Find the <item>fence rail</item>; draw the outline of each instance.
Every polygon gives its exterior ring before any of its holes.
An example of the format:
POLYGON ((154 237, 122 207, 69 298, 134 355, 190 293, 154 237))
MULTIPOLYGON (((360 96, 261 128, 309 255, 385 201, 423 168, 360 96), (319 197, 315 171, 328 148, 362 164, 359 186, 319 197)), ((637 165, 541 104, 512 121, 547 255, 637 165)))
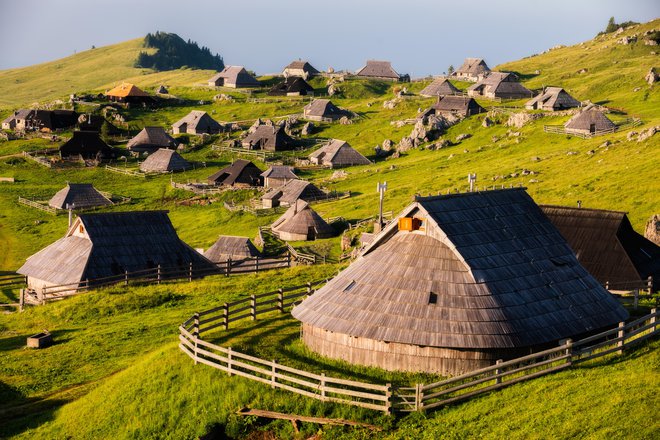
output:
POLYGON ((288 243, 286 243, 287 249, 289 253, 295 260, 303 262, 309 264, 317 264, 317 256, 313 254, 304 253, 299 251, 294 248, 288 243))
POLYGON ((584 139, 589 139, 593 137, 613 133, 619 130, 638 126, 642 124, 642 121, 638 118, 629 118, 624 121, 609 129, 602 130, 586 133, 576 132, 567 130, 563 125, 544 125, 543 129, 545 133, 562 134, 578 137, 584 139))
POLYGON ((498 360, 494 365, 434 383, 411 386, 394 386, 390 383, 378 384, 335 378, 285 366, 273 360, 269 361, 245 354, 200 339, 202 333, 221 327, 228 329, 231 322, 249 318, 255 321, 260 314, 276 311, 283 313, 300 298, 315 293, 312 283, 306 285, 255 295, 208 310, 196 313, 179 326, 179 348, 197 363, 201 363, 226 372, 230 375, 234 374, 278 388, 323 401, 335 402, 387 412, 405 412, 430 410, 461 401, 511 385, 565 369, 577 364, 615 353, 622 354, 624 350, 660 333, 658 318, 660 314, 656 308, 651 309, 651 313, 628 323, 621 322, 616 328, 573 342, 569 339, 561 342, 559 346, 508 361, 498 360))
POLYGON ((226 152, 251 156, 255 157, 264 161, 268 158, 273 156, 276 154, 273 152, 262 150, 250 150, 243 148, 234 147, 219 145, 213 145, 212 148, 213 151, 226 152))
POLYGON ((134 177, 147 178, 149 175, 145 173, 140 172, 129 169, 119 168, 108 165, 105 165, 105 169, 108 171, 112 172, 126 175, 134 177))
POLYGON ((19 196, 18 199, 18 203, 27 206, 41 210, 49 213, 54 215, 58 215, 58 210, 48 205, 39 203, 19 196))

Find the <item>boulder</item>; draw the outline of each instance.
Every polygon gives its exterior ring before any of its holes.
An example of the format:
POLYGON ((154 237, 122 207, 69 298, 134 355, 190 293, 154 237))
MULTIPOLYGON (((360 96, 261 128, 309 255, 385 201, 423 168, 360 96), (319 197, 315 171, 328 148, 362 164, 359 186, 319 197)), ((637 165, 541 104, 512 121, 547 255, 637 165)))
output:
POLYGON ((383 102, 383 107, 386 109, 394 109, 396 106, 398 102, 395 100, 387 100, 383 102))
POLYGON ((409 137, 403 137, 397 146, 397 151, 400 152, 404 152, 409 150, 415 147, 415 143, 414 140, 409 137))
POLYGON ((411 140, 412 139, 425 139, 427 136, 427 131, 423 121, 419 120, 420 121, 417 121, 410 135, 411 140))
POLYGON ((331 179, 340 179, 344 178, 348 176, 348 174, 346 171, 342 170, 338 170, 334 171, 331 177, 331 179))
POLYGON ((312 134, 314 126, 312 122, 308 122, 302 127, 301 134, 302 135, 306 136, 312 134))
POLYGON ((382 143, 381 147, 383 151, 390 151, 393 145, 393 142, 389 139, 385 139, 382 143))
POLYGON ((487 115, 482 122, 482 127, 486 127, 484 128, 490 127, 495 124, 494 123, 487 115))
POLYGON ((257 127, 258 127, 263 124, 260 118, 258 118, 252 125, 248 130, 249 135, 250 134, 256 131, 257 127))
POLYGON ((465 133, 458 135, 455 140, 456 142, 460 142, 463 140, 467 139, 471 137, 471 134, 465 133))
POLYGON ((660 214, 654 214, 648 221, 646 224, 644 236, 649 240, 660 246, 660 214))
POLYGON ((342 116, 339 120, 339 123, 342 125, 349 125, 353 124, 353 121, 346 116, 342 116))
POLYGON ((634 131, 630 131, 627 135, 627 141, 632 141, 638 134, 638 132, 634 131))
POLYGON ((333 84, 332 84, 330 85, 329 85, 327 90, 329 96, 333 96, 339 93, 340 89, 333 84))
POLYGON ((660 74, 659 76, 654 67, 652 67, 649 71, 647 75, 645 77, 645 81, 650 85, 652 85, 660 79, 660 74))
POLYGON ((637 140, 638 142, 642 142, 650 138, 651 137, 660 130, 660 126, 654 126, 640 132, 637 140))
POLYGON ((532 114, 524 112, 514 113, 514 114, 510 115, 505 125, 509 127, 514 127, 519 128, 523 127, 526 123, 544 116, 541 114, 532 114))

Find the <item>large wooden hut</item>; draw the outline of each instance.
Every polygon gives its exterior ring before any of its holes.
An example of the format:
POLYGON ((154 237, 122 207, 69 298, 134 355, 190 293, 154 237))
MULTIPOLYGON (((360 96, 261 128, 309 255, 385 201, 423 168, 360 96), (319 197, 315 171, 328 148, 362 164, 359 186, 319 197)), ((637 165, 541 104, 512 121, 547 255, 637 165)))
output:
POLYGON ((452 73, 452 75, 461 80, 475 82, 481 79, 491 71, 484 60, 480 58, 466 58, 461 66, 452 73))
POLYGON ((273 165, 264 172, 261 175, 264 180, 264 188, 277 188, 281 187, 290 181, 298 179, 298 177, 293 171, 292 167, 283 165, 273 165))
POLYGON ((437 102, 429 108, 425 110, 418 115, 418 119, 420 119, 432 115, 449 117, 450 116, 455 116, 468 117, 475 114, 486 112, 486 110, 482 107, 472 98, 461 96, 439 96, 437 102))
POLYGON ((84 159, 93 159, 100 160, 109 159, 115 157, 115 151, 101 139, 98 132, 94 131, 74 131, 72 138, 60 146, 59 150, 61 157, 81 157, 84 159))
POLYGON ((339 108, 327 99, 314 99, 313 101, 305 106, 303 110, 303 118, 314 121, 325 121, 327 122, 339 119, 344 116, 348 116, 348 112, 339 108))
POLYGON ((358 165, 367 165, 371 163, 369 160, 356 150, 346 141, 333 139, 312 153, 309 157, 312 163, 319 165, 327 166, 331 168, 337 168, 358 165))
POLYGON ((283 71, 283 75, 285 78, 292 77, 300 77, 306 79, 319 75, 320 73, 317 69, 312 66, 309 62, 302 60, 295 60, 285 67, 283 71))
POLYGON ((299 200, 304 200, 309 202, 327 199, 328 195, 312 183, 304 180, 294 179, 281 186, 272 189, 265 194, 262 198, 262 204, 264 208, 273 208, 279 206, 292 206, 299 200))
POLYGON ((473 97, 482 97, 490 99, 514 99, 531 98, 533 93, 517 81, 517 77, 513 73, 499 72, 490 72, 475 84, 468 87, 467 92, 468 96, 473 97))
POLYGON ((165 211, 144 211, 110 213, 80 214, 71 226, 65 236, 28 258, 18 272, 26 276, 28 287, 39 294, 46 287, 57 285, 70 285, 73 291, 80 282, 88 280, 92 286, 95 280, 143 270, 156 268, 160 265, 165 270, 188 270, 192 263, 194 269, 209 269, 213 264, 200 254, 180 240, 165 211))
POLYGON ((303 200, 298 200, 277 220, 272 225, 272 230, 275 235, 282 240, 289 241, 295 241, 312 240, 332 237, 336 234, 335 230, 303 200))
POLYGON ((140 132, 127 143, 127 149, 131 151, 140 153, 145 152, 151 153, 161 148, 168 148, 172 149, 177 147, 177 141, 172 137, 161 127, 144 127, 140 132))
POLYGON ((401 75, 391 66, 391 62, 387 61, 368 60, 365 66, 356 71, 355 75, 362 78, 377 79, 393 81, 400 81, 409 80, 409 75, 401 75))
POLYGON ((540 94, 525 103, 525 108, 529 110, 534 110, 557 111, 578 107, 582 104, 560 87, 546 87, 540 94))
POLYGON ((285 131, 283 126, 275 125, 259 125, 253 132, 249 134, 241 141, 241 145, 245 148, 251 150, 260 149, 270 151, 280 151, 293 149, 295 146, 295 142, 285 131))
POLYGON ((149 94, 133 84, 129 83, 123 83, 118 86, 110 90, 105 93, 106 97, 111 101, 125 103, 150 103, 154 101, 152 97, 149 94))
POLYGON ((275 85, 269 90, 268 95, 273 96, 304 96, 311 93, 314 91, 313 87, 306 82, 302 77, 287 76, 282 82, 275 85))
POLYGON ((542 205, 541 209, 563 236, 574 251, 579 262, 602 284, 613 290, 624 290, 638 288, 647 284, 649 275, 652 279, 652 287, 654 291, 660 287, 660 247, 634 230, 625 212, 557 206, 542 205))
POLYGON ((454 95, 458 95, 463 93, 445 78, 436 78, 430 84, 420 91, 420 96, 430 97, 443 96, 454 95))
POLYGON ((209 184, 219 186, 247 187, 262 186, 263 182, 261 175, 262 171, 250 161, 242 159, 238 159, 230 165, 213 174, 207 178, 209 184))
POLYGON ((259 257, 261 254, 248 237, 220 235, 218 239, 204 254, 205 257, 214 263, 221 263, 228 260, 239 261, 259 257))
POLYGON ((614 325, 628 317, 627 311, 580 264, 564 239, 523 188, 417 198, 366 247, 359 258, 322 288, 293 309, 293 316, 302 322, 303 341, 312 350, 324 356, 391 370, 420 371, 454 375, 488 366, 500 359, 510 359, 556 344, 564 338, 572 338, 614 325))
POLYGON ((147 173, 166 173, 184 171, 192 168, 192 165, 174 150, 163 148, 161 148, 146 158, 140 165, 140 171, 147 173))
POLYGON ((187 115, 172 125, 172 130, 173 134, 181 134, 185 133, 198 135, 205 134, 216 134, 223 131, 224 127, 220 123, 216 121, 204 111, 193 110, 187 115))
POLYGON ((72 110, 34 110, 27 118, 26 123, 28 128, 44 132, 51 132, 72 127, 76 125, 78 121, 79 114, 72 110))
POLYGON ((596 135, 600 133, 606 133, 616 131, 617 127, 611 120, 607 118, 603 112, 593 105, 590 105, 571 118, 564 124, 564 128, 567 133, 572 133, 580 135, 596 135))
POLYGON ((67 183, 67 186, 56 193, 48 202, 49 206, 58 209, 69 209, 81 210, 113 205, 112 201, 93 187, 92 183, 67 183))
POLYGON ((259 81, 253 76, 242 66, 226 66, 223 70, 212 77, 208 82, 209 86, 214 87, 242 88, 259 87, 260 85, 259 81))

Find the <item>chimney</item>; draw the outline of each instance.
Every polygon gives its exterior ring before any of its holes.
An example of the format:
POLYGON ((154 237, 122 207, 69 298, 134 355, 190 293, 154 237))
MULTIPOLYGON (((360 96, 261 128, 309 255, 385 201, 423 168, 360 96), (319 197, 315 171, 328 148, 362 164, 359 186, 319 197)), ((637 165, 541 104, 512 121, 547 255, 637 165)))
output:
POLYGON ((71 228, 72 224, 72 212, 75 206, 75 202, 74 204, 68 204, 67 202, 66 207, 67 211, 68 209, 68 228, 71 228))

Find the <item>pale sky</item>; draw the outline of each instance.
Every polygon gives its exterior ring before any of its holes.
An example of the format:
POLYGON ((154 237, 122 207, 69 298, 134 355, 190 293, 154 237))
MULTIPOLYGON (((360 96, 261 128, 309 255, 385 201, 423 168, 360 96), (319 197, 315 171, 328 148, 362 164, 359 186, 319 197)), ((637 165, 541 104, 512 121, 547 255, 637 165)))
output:
POLYGON ((570 45, 589 39, 604 28, 611 15, 619 22, 630 20, 644 22, 660 17, 660 0, 491 0, 485 1, 401 0, 306 0, 232 0, 0 0, 0 69, 24 66, 57 59, 91 47, 113 44, 157 31, 173 32, 206 46, 223 57, 226 64, 243 65, 261 74, 279 71, 293 59, 308 59, 316 68, 357 69, 368 59, 390 60, 398 73, 410 73, 413 77, 442 73, 451 64, 458 67, 465 57, 482 57, 492 66, 543 51, 557 44, 570 45))

